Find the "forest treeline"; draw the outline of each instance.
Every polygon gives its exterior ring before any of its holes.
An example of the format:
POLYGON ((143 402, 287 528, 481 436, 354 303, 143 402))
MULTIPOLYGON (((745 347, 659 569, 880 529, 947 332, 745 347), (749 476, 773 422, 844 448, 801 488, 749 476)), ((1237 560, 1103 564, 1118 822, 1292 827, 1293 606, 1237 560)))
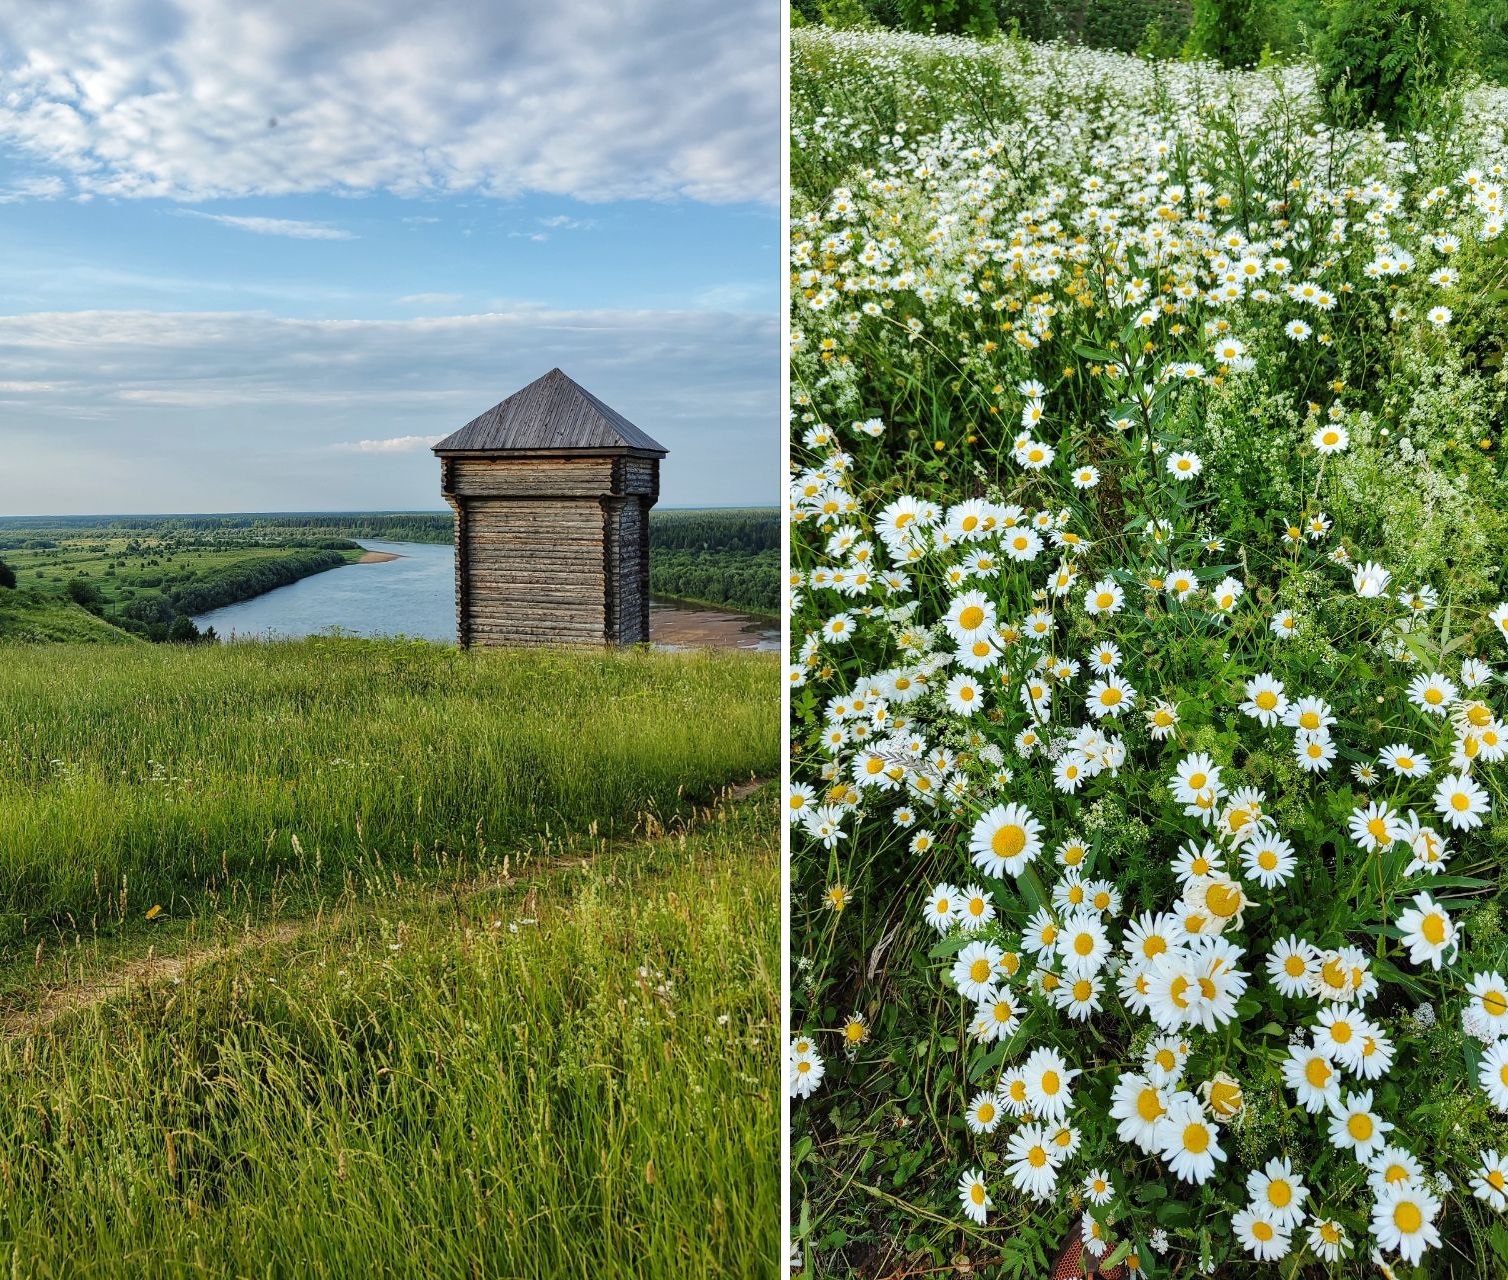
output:
POLYGON ((1036 42, 1063 41, 1152 57, 1207 56, 1228 66, 1253 64, 1271 57, 1307 55, 1349 74, 1352 86, 1368 92, 1367 80, 1380 77, 1383 87, 1410 89, 1400 64, 1433 62, 1441 56, 1498 83, 1508 83, 1508 0, 791 0, 792 26, 823 23, 837 27, 881 26, 907 30, 987 36, 1012 33, 1036 42))

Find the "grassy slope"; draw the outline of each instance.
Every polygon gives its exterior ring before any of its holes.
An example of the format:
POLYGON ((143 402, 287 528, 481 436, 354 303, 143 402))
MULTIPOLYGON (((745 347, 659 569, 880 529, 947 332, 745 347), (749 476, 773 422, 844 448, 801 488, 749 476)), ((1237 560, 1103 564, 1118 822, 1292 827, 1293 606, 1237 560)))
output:
POLYGON ((24 588, 12 590, 0 588, 0 645, 31 643, 132 644, 137 642, 135 637, 94 616, 70 600, 37 590, 24 588))
POLYGON ((273 945, 244 947, 184 977, 71 1012, 36 1034, 0 1038, 0 1254, 28 1276, 159 1277, 216 1274, 320 1276, 770 1276, 777 1266, 778 820, 763 797, 690 832, 603 852, 589 864, 548 859, 449 868, 419 891, 379 873, 355 882, 338 912, 273 945))
POLYGON ((313 899, 348 875, 481 860, 489 848, 515 848, 563 830, 623 834, 652 813, 662 822, 731 781, 775 772, 778 758, 778 668, 772 656, 733 652, 680 653, 528 651, 460 652, 423 643, 320 639, 292 643, 194 648, 139 646, 103 664, 83 645, 16 651, 0 670, 0 962, 66 936, 119 929, 158 903, 173 917, 248 907, 258 913, 291 894, 313 899))

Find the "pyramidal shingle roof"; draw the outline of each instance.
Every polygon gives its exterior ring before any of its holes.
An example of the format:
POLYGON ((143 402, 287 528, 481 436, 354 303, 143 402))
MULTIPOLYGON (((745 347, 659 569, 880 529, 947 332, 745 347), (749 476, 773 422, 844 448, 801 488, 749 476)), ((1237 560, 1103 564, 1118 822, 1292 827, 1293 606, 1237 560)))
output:
POLYGON ((608 449, 627 448, 667 454, 666 448, 556 368, 524 387, 433 446, 436 453, 494 450, 608 449))

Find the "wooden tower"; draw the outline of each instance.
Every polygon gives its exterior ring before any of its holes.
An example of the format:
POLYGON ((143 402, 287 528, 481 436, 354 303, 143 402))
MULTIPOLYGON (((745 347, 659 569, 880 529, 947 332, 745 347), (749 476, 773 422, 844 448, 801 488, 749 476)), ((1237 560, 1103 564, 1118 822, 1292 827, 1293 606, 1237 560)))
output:
POLYGON ((649 637, 649 512, 659 495, 659 464, 667 449, 556 368, 432 446, 441 463, 442 494, 454 511, 458 645, 647 644, 649 637))

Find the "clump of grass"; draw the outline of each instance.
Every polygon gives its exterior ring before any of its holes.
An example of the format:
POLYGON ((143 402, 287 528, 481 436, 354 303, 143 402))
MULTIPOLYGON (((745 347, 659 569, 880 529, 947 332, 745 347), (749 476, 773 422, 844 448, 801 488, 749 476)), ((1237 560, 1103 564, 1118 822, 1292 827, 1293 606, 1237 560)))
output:
POLYGON ((183 979, 78 1009, 33 1033, 0 1040, 0 1257, 25 1276, 151 1277, 211 1274, 328 1276, 767 1276, 775 1270, 777 1242, 778 829, 769 804, 747 801, 708 827, 605 853, 590 863, 540 864, 522 881, 495 870, 495 888, 454 879, 446 892, 393 888, 273 945, 237 949, 183 979))
POLYGON ((486 847, 514 847, 552 831, 623 834, 646 812, 664 821, 737 779, 773 773, 778 755, 777 664, 768 654, 538 651, 462 653, 423 642, 325 639, 192 650, 135 647, 112 652, 108 664, 84 646, 8 651, 0 672, 0 960, 30 951, 44 937, 104 930, 160 904, 171 915, 223 909, 244 894, 275 899, 285 883, 338 882, 352 867, 405 867, 442 858, 477 859, 486 847))

